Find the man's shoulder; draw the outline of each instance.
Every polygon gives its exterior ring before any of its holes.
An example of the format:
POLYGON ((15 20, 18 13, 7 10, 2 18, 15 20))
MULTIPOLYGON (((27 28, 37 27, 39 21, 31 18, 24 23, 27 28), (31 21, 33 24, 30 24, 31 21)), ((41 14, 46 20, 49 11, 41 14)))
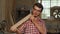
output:
POLYGON ((30 18, 29 20, 25 21, 25 23, 30 23, 31 22, 30 18))

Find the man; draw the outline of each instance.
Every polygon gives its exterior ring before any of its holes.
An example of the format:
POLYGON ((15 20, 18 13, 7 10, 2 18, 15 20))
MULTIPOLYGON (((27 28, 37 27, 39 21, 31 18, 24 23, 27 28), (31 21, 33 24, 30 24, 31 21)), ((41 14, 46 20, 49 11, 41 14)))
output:
POLYGON ((43 8, 42 4, 38 3, 36 3, 33 5, 32 14, 32 15, 28 20, 15 30, 13 31, 16 32, 18 34, 47 34, 46 31, 46 29, 44 21, 39 18, 39 16, 42 12, 43 8))

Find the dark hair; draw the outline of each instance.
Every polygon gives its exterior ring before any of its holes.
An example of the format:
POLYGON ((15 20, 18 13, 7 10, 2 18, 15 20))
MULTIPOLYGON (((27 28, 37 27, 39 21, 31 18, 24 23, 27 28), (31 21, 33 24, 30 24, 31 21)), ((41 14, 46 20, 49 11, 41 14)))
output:
POLYGON ((39 8, 42 8, 41 11, 42 13, 43 7, 44 6, 40 3, 36 3, 33 5, 33 9, 35 5, 36 6, 39 8))

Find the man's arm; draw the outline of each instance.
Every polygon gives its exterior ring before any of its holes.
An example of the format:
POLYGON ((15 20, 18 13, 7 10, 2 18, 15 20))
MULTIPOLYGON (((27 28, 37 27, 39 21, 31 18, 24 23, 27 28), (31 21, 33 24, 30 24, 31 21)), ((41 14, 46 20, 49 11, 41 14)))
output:
POLYGON ((45 24, 41 25, 39 24, 35 21, 36 22, 33 22, 41 34, 47 34, 45 24))
POLYGON ((42 27, 41 25, 42 29, 42 32, 43 34, 47 34, 47 31, 46 26, 44 21, 42 21, 42 27))
POLYGON ((41 24, 38 24, 38 20, 35 19, 33 15, 31 18, 32 21, 35 25, 41 34, 47 34, 45 25, 44 22, 41 26, 41 24))
POLYGON ((46 26, 44 21, 42 28, 43 26, 44 32, 46 34, 47 34, 47 31, 46 26))

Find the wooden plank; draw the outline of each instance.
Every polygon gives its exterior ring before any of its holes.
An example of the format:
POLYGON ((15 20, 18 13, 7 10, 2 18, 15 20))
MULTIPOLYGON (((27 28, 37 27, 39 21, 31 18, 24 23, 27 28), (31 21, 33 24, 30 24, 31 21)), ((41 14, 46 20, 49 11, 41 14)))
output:
POLYGON ((10 28, 10 30, 15 30, 13 29, 19 28, 17 27, 21 25, 30 18, 31 14, 29 14, 24 18, 22 19, 10 28))

